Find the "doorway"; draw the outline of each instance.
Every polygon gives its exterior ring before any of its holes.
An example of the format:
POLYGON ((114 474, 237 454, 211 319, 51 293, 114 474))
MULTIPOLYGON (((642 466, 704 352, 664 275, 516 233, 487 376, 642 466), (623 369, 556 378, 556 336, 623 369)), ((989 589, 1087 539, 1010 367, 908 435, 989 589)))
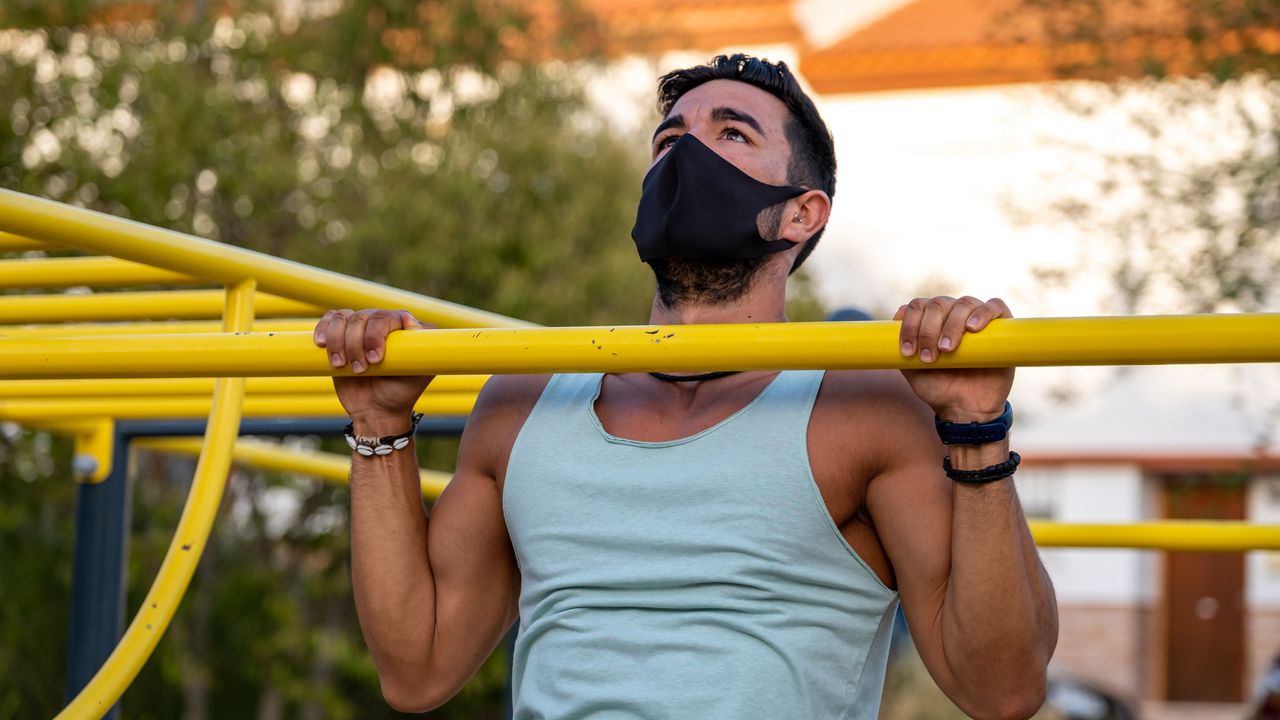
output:
MULTIPOLYGON (((1166 698, 1171 701, 1210 702, 1241 702, 1244 694, 1244 555, 1240 553, 1170 552, 1165 554, 1164 580, 1166 656, 1166 698)), ((1163 481, 1165 516, 1172 519, 1244 520, 1248 476, 1195 474, 1167 476, 1163 481)))

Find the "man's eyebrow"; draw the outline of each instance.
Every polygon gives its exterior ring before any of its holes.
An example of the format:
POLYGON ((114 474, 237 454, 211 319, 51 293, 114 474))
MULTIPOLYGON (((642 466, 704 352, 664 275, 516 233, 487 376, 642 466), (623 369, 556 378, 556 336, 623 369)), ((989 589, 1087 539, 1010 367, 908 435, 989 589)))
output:
POLYGON ((650 140, 654 139, 665 130, 672 128, 685 128, 685 122, 682 115, 674 115, 668 117, 659 124, 650 140))
POLYGON ((733 121, 740 122, 747 125, 753 129, 763 137, 768 137, 759 122, 751 115, 743 111, 729 107, 718 107, 712 110, 711 116, 713 120, 720 121, 733 121))

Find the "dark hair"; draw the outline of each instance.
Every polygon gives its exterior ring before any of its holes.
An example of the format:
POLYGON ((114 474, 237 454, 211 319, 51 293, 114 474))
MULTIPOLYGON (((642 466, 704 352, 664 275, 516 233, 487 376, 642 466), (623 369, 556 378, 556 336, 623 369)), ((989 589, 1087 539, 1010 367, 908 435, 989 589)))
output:
MULTIPOLYGON (((787 182, 822 190, 830 197, 834 197, 836 163, 832 136, 812 101, 803 90, 785 63, 770 61, 739 53, 717 56, 705 65, 675 70, 663 76, 658 83, 658 108, 664 118, 684 94, 705 83, 715 80, 732 80, 746 83, 772 94, 784 103, 790 112, 790 119, 786 126, 786 135, 791 147, 787 182)), ((793 273, 812 252, 825 230, 825 225, 808 240, 792 267, 793 273)))

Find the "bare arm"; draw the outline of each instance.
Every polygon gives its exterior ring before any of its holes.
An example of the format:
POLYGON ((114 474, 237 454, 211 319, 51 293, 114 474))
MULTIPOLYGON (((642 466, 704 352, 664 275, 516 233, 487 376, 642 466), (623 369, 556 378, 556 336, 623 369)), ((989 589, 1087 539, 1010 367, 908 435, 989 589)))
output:
MULTIPOLYGON (((1057 615, 1053 590, 1029 533, 1011 479, 974 487, 954 485, 940 470, 941 452, 929 453, 931 428, 922 425, 913 438, 903 438, 904 444, 916 440, 927 449, 917 455, 934 455, 923 460, 902 462, 872 480, 867 501, 878 532, 895 570, 903 607, 921 658, 941 689, 966 713, 975 718, 1024 718, 1033 715, 1044 701, 1045 670, 1057 641, 1057 615)), ((1008 456, 1003 442, 974 450, 1000 458, 984 465, 996 464, 1008 456)))
MULTIPOLYGON (((485 387, 464 433, 455 476, 428 517, 423 505, 413 445, 384 456, 352 456, 352 572, 356 607, 365 639, 379 672, 384 698, 398 710, 421 711, 443 704, 463 686, 501 639, 517 615, 518 573, 504 522, 495 477, 495 449, 511 416, 501 388, 485 387)), ((408 427, 410 408, 431 378, 345 378, 335 383, 345 408, 351 413, 356 434, 378 436, 400 433, 408 427)), ((333 363, 367 366, 382 359, 387 332, 418 326, 406 313, 327 313, 316 330, 316 341, 341 358, 333 363)))
MULTIPOLYGON (((931 410, 948 421, 988 420, 997 416, 1012 383, 1012 370, 971 371, 925 371, 906 375, 916 396, 928 406, 913 402, 905 392, 892 423, 894 438, 889 445, 884 470, 870 483, 867 502, 878 532, 896 572, 904 610, 920 655, 938 684, 959 707, 975 718, 1027 718, 1036 712, 1044 700, 1046 668, 1057 641, 1057 614, 1053 590, 1026 525, 1011 477, 976 487, 952 482, 941 470, 943 451, 932 426, 931 410)), ((903 336, 921 356, 934 358, 957 347, 966 331, 978 332, 994 317, 1009 315, 1002 301, 924 301, 902 310, 903 336)), ((954 468, 981 469, 1009 459, 1009 439, 979 446, 948 446, 954 468)))

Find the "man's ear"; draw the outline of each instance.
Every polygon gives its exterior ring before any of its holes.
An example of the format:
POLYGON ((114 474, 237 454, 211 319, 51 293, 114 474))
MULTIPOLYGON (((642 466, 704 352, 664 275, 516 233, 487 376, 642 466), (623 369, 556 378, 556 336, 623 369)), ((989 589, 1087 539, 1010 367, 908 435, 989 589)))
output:
POLYGON ((810 190, 788 201, 785 207, 778 233, 778 239, 783 239, 796 243, 802 243, 812 237, 825 226, 829 218, 831 207, 831 200, 823 190, 810 190))

